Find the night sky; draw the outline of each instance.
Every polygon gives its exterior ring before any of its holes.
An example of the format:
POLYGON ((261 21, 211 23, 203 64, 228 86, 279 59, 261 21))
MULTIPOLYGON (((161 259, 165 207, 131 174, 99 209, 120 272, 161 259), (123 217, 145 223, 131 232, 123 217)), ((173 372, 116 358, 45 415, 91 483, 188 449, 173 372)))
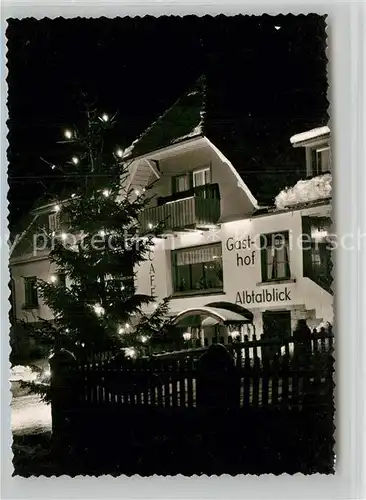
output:
POLYGON ((80 121, 81 93, 87 93, 90 99, 96 99, 101 111, 111 113, 118 111, 118 127, 115 132, 117 145, 127 146, 204 73, 207 79, 207 110, 210 132, 218 147, 230 152, 232 161, 253 190, 257 189, 264 193, 269 185, 273 186, 273 178, 268 178, 268 171, 276 171, 279 186, 301 168, 303 159, 289 144, 290 135, 327 122, 326 38, 324 17, 311 16, 210 17, 184 17, 99 19, 9 20, 7 32, 8 44, 9 172, 11 224, 18 223, 41 195, 59 191, 63 182, 40 157, 56 164, 65 157, 65 146, 56 143, 62 139, 62 129, 80 121))

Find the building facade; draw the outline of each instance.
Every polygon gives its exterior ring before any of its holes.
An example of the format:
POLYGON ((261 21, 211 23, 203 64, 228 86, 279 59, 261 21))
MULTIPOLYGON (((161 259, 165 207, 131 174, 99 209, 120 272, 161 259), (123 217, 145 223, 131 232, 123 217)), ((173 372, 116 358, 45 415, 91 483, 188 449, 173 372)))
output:
MULTIPOLYGON (((157 129, 173 130, 168 124, 175 118, 174 106, 124 153, 129 162, 129 187, 137 193, 149 186, 150 204, 141 215, 140 225, 145 231, 164 220, 165 236, 156 240, 154 249, 136 271, 136 291, 160 299, 170 296, 170 313, 178 329, 206 342, 218 337, 226 342, 230 337, 263 333, 287 337, 294 329, 299 319, 305 319, 309 327, 315 328, 327 322, 333 323, 333 301, 329 237, 331 233, 331 188, 329 128, 322 127, 291 137, 291 145, 304 148, 307 178, 278 194, 272 207, 261 206, 230 161, 203 132, 203 113, 190 114, 194 121, 185 124, 179 138, 171 136, 162 143, 155 139, 157 129)), ((51 230, 57 229, 57 212, 54 206, 44 206, 34 213, 30 226, 13 244, 10 261, 14 320, 37 321, 39 317, 51 319, 53 315, 37 296, 36 278, 68 281, 64 275, 56 275, 48 259, 48 249, 35 248, 33 226, 47 223, 51 230)), ((195 92, 189 98, 198 99, 195 92)), ((153 312, 153 304, 146 312, 153 312)))

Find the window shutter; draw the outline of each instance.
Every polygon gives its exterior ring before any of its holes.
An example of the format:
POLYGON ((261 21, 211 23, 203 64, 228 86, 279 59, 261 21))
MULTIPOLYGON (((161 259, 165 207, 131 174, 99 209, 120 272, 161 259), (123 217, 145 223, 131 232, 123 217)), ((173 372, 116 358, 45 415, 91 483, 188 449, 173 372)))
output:
POLYGON ((312 273, 312 255, 310 239, 311 235, 311 218, 306 216, 302 217, 302 242, 303 264, 303 276, 307 277, 311 277, 312 273))
POLYGON ((268 277, 267 268, 267 256, 266 239, 264 235, 261 235, 260 239, 261 249, 261 264, 262 278, 262 282, 267 281, 268 277))

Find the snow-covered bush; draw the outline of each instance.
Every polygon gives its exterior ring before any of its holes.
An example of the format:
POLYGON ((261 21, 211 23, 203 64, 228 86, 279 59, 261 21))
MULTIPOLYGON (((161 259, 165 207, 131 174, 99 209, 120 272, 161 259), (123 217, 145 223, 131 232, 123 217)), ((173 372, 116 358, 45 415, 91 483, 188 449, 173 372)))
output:
POLYGON ((332 189, 331 182, 332 184, 332 176, 328 173, 306 180, 300 180, 292 187, 286 188, 279 193, 275 199, 275 204, 277 209, 282 209, 304 203, 325 199, 331 197, 332 189))

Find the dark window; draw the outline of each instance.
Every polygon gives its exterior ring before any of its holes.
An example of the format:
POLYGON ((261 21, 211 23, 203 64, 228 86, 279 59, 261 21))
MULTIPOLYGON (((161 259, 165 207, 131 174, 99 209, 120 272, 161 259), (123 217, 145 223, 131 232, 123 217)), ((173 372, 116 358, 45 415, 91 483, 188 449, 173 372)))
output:
POLYGON ((57 276, 57 283, 62 286, 65 287, 66 287, 66 274, 64 273, 58 273, 57 276))
POLYGON ((263 333, 266 338, 286 338, 290 337, 292 333, 291 326, 291 311, 266 311, 262 313, 263 323, 263 333))
POLYGON ((198 290, 222 290, 223 284, 222 257, 222 250, 221 243, 217 244, 187 249, 177 250, 172 252, 172 256, 174 288, 174 292, 186 292, 198 290))
POLYGON ((37 280, 37 278, 35 277, 26 277, 28 278, 24 278, 25 288, 25 307, 29 308, 38 306, 37 280))
POLYGON ((289 234, 287 230, 286 232, 261 235, 261 257, 262 277, 262 281, 281 280, 290 278, 289 246, 289 234))

